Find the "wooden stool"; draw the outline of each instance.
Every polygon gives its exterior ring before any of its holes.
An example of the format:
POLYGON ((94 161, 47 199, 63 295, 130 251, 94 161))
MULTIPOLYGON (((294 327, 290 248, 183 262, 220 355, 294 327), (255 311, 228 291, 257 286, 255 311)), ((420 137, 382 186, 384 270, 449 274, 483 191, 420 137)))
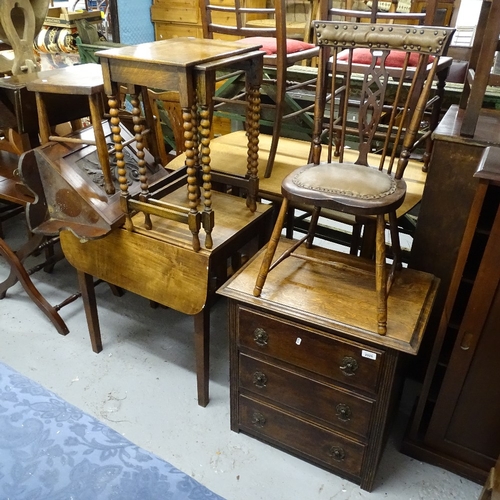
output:
POLYGON ((44 73, 43 77, 27 82, 27 90, 35 92, 39 123, 40 140, 43 145, 50 141, 57 142, 75 142, 96 145, 98 157, 104 176, 106 194, 113 194, 115 190, 111 174, 109 156, 102 124, 104 114, 103 91, 103 78, 100 64, 86 64, 84 65, 77 65, 59 69, 44 73), (46 94, 57 94, 87 96, 88 100, 90 118, 93 125, 95 140, 87 140, 80 138, 71 138, 52 135, 46 101, 46 94))

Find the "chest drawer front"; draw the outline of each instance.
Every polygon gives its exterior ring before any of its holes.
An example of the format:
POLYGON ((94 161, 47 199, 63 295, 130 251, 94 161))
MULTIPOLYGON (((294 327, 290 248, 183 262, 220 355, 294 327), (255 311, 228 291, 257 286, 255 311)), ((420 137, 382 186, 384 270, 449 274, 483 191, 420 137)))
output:
POLYGON ((286 449, 320 465, 329 469, 337 469, 359 479, 366 446, 323 428, 301 420, 292 415, 244 396, 240 396, 239 403, 239 423, 241 430, 286 449))
POLYGON ((191 36, 191 37, 202 38, 202 28, 195 25, 179 25, 168 23, 155 23, 155 40, 160 40, 173 38, 191 36))
POLYGON ((253 358, 240 353, 239 374, 239 380, 241 388, 311 416, 316 419, 321 419, 325 425, 350 432, 364 439, 368 437, 369 426, 374 402, 366 398, 356 396, 342 389, 333 387, 310 379, 296 373, 253 358))
POLYGON ((369 347, 337 337, 325 335, 318 331, 304 328, 290 322, 240 307, 239 312, 238 330, 239 344, 247 348, 267 355, 324 376, 353 387, 372 392, 376 392, 383 356, 383 351, 369 347))

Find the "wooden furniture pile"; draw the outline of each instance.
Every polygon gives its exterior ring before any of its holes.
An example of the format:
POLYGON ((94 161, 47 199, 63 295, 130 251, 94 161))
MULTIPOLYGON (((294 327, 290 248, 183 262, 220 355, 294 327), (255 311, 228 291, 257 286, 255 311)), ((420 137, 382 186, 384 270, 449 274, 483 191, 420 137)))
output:
MULTIPOLYGON (((49 136, 50 142, 24 156, 20 169, 25 181, 37 195, 37 202, 29 207, 28 217, 35 231, 61 234, 62 249, 66 257, 77 269, 93 348, 97 353, 102 349, 93 282, 93 276, 194 317, 199 405, 208 404, 209 348, 209 313, 216 287, 227 277, 227 262, 243 246, 253 241, 258 249, 266 240, 272 206, 259 204, 256 198, 258 188, 257 149, 259 106, 259 85, 262 68, 262 54, 252 46, 242 46, 233 42, 178 39, 107 50, 99 53, 104 77, 103 88, 108 98, 110 122, 103 127, 104 140, 97 140, 92 129, 83 129, 67 137, 49 136), (221 67, 238 69, 247 73, 248 119, 250 130, 254 130, 247 142, 247 171, 241 175, 212 172, 210 161, 210 101, 215 85, 215 73, 221 67), (172 173, 158 166, 159 154, 154 134, 156 129, 147 88, 151 87, 178 91, 181 99, 186 155, 187 159, 183 168, 172 173), (122 126, 118 95, 124 86, 130 96, 133 136, 122 126), (238 189, 247 195, 242 197, 212 191, 212 181, 238 189), (114 162, 100 162, 103 153, 112 155, 114 162), (102 182, 98 182, 90 164, 101 173, 102 182)), ((46 92, 52 83, 52 89, 67 92, 68 88, 41 79, 29 85, 38 92, 46 92)), ((73 69, 66 68, 68 86, 73 69)), ((38 98, 38 104, 42 107, 45 100, 38 98)))
MULTIPOLYGON (((391 48, 409 49, 417 45, 410 37, 426 39, 420 63, 410 73, 416 77, 411 86, 420 99, 416 106, 410 93, 393 107, 394 114, 401 108, 403 130, 392 130, 393 117, 388 117, 387 141, 381 149, 391 151, 387 143, 392 134, 404 136, 398 168, 400 175, 406 165, 434 73, 427 70, 428 50, 437 56, 444 50, 453 30, 389 25, 363 26, 353 23, 318 21, 314 26, 321 46, 315 114, 315 135, 311 145, 310 164, 291 172, 281 183, 282 208, 269 245, 222 287, 219 292, 230 299, 231 371, 231 425, 233 430, 245 432, 360 484, 363 489, 371 490, 398 389, 400 352, 417 354, 439 281, 430 274, 400 268, 393 276, 392 286, 374 286, 380 279, 379 267, 386 268, 385 259, 375 262, 313 245, 311 233, 298 241, 281 238, 288 198, 340 210, 358 215, 357 209, 383 213, 384 195, 378 191, 373 201, 359 185, 372 170, 367 166, 371 140, 377 127, 376 119, 384 105, 384 76, 390 75, 390 67, 377 63, 380 57, 384 61, 391 48), (341 80, 347 96, 337 93, 335 77, 328 86, 327 72, 331 48, 369 46, 375 60, 364 74, 366 94, 358 95, 361 109, 370 107, 369 118, 360 113, 358 157, 351 163, 344 159, 347 111, 341 107, 338 118, 333 98, 326 114, 324 108, 327 94, 338 96, 340 102, 349 102, 350 86, 348 79, 341 80), (355 188, 340 175, 345 171, 357 173, 355 188), (301 173, 319 169, 316 177, 302 181, 301 173), (327 137, 326 158, 321 157, 321 137, 327 137), (333 151, 338 141, 340 156, 338 161, 333 161, 333 151), (322 132, 340 133, 339 141, 322 132), (267 275, 275 251, 279 256, 267 275), (428 82, 419 78, 419 71, 430 77, 428 82), (381 290, 387 303, 381 305, 381 290), (353 192, 363 192, 358 199, 353 192)), ((397 209, 397 186, 393 191, 389 191, 389 211, 397 209)), ((385 246, 382 216, 377 247, 385 246)), ((375 175, 384 177, 384 154, 375 175)), ((311 222, 313 232, 320 212, 316 209, 311 222)), ((439 63, 435 57, 434 72, 439 63)))

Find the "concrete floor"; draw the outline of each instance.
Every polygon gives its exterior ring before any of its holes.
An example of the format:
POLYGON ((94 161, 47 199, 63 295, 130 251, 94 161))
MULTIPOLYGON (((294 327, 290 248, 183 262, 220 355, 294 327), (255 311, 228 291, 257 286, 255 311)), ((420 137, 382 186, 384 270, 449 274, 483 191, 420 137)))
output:
MULTIPOLYGON (((214 306, 212 317, 210 403, 205 409, 197 406, 193 341, 193 318, 162 308, 152 310, 147 300, 129 293, 120 298, 114 297, 105 283, 96 287, 104 349, 100 354, 92 353, 81 299, 62 309, 61 313, 71 332, 66 337, 60 336, 52 325, 30 300, 18 283, 0 303, 0 360, 96 417, 137 444, 170 462, 228 500, 296 500, 329 499, 416 500, 477 499, 481 490, 480 486, 437 467, 411 459, 397 451, 411 405, 403 403, 382 458, 372 493, 367 493, 354 484, 242 434, 231 432, 229 425, 229 383, 226 305, 223 298, 214 306)), ((77 290, 76 273, 66 262, 59 262, 51 275, 40 271, 32 279, 52 305, 58 303, 77 290)), ((5 223, 6 241, 15 249, 27 235, 20 217, 5 223)), ((0 256, 0 281, 7 277, 8 267, 0 256)))

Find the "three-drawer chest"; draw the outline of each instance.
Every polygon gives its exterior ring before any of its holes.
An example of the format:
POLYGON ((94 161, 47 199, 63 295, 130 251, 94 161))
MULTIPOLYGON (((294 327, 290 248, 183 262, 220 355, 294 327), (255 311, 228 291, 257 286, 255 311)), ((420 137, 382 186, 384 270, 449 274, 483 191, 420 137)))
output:
MULTIPOLYGON (((317 253, 309 260, 290 257, 270 273, 261 297, 254 297, 252 291, 262 256, 262 252, 218 291, 229 298, 231 424, 232 431, 245 433, 357 483, 366 491, 371 489, 398 393, 398 368, 401 352, 416 354, 436 291, 437 281, 432 275, 404 269, 393 286, 392 299, 389 303, 388 333, 384 338, 375 333, 376 319, 371 332, 369 322, 370 293, 368 289, 358 289, 358 293, 366 294, 364 312, 343 303, 355 290, 335 286, 336 280, 341 279, 346 267, 321 264, 315 255, 324 251, 304 251, 317 253)), ((363 269, 358 276, 361 280, 371 278, 363 269)), ((360 279, 352 279, 353 286, 361 287, 360 279)), ((339 259, 351 258, 340 254, 339 259)), ((280 247, 289 244, 282 240, 280 247)))

